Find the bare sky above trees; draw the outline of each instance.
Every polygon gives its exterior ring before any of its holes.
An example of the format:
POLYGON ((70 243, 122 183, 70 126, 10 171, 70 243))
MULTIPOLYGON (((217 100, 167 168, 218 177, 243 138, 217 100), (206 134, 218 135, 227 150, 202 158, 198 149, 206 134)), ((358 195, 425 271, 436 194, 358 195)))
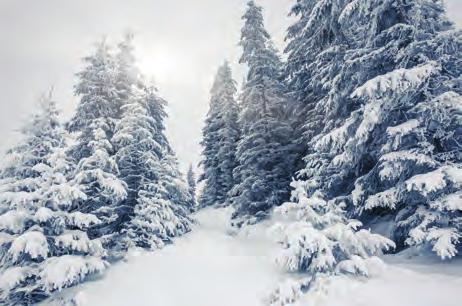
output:
MULTIPOLYGON (((242 67, 236 64, 240 53, 237 43, 239 39, 242 13, 246 0, 138 0, 134 1, 118 0, 83 0, 75 1, 53 0, 0 0, 0 122, 1 150, 11 145, 16 135, 13 130, 20 128, 24 119, 33 112, 38 96, 53 86, 55 98, 68 116, 73 110, 77 101, 72 95, 72 87, 75 81, 74 75, 81 66, 80 58, 92 51, 92 44, 106 34, 110 41, 116 41, 129 29, 136 33, 136 43, 142 71, 149 77, 153 77, 161 93, 169 102, 168 134, 184 168, 190 162, 197 163, 199 159, 202 122, 208 107, 209 89, 218 66, 226 59, 232 61, 236 80, 241 81, 243 74, 242 67)), ((266 24, 278 46, 282 49, 285 30, 290 21, 286 13, 294 0, 259 0, 265 8, 266 24)), ((462 0, 448 0, 449 15, 462 27, 462 0)))

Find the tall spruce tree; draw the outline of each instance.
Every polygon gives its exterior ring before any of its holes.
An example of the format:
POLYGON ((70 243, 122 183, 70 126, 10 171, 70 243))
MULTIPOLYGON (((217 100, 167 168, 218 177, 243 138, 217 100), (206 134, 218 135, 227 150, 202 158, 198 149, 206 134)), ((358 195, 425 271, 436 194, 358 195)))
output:
POLYGON ((102 259, 106 254, 100 241, 89 238, 86 232, 88 228, 101 222, 95 215, 79 212, 79 206, 87 198, 78 181, 72 179, 73 164, 66 153, 68 135, 59 121, 59 113, 54 102, 48 98, 43 98, 40 110, 23 130, 24 138, 21 144, 8 152, 9 163, 1 170, 2 180, 0 199, 0 271, 1 275, 0 286, 0 305, 29 305, 37 303, 49 296, 52 292, 81 282, 87 275, 104 270, 108 264, 102 259))
POLYGON ((118 219, 115 223, 114 232, 118 237, 114 243, 116 249, 123 252, 130 247, 156 248, 161 246, 168 240, 189 230, 189 220, 186 216, 191 212, 193 205, 193 199, 189 195, 186 185, 178 169, 178 164, 174 161, 173 152, 165 135, 164 119, 167 115, 165 109, 166 101, 160 98, 154 86, 147 86, 136 65, 134 54, 133 35, 128 33, 118 47, 116 58, 117 70, 116 79, 117 97, 121 105, 120 119, 115 126, 115 133, 112 138, 116 151, 115 157, 120 173, 119 177, 127 184, 127 196, 117 210, 118 219), (169 198, 164 194, 167 177, 170 181, 169 198), (165 163, 166 159, 171 161, 170 165, 165 163))
MULTIPOLYGON (((381 2, 370 0, 321 0, 317 1, 298 1, 294 8, 299 17, 298 26, 293 27, 289 46, 294 60, 290 62, 294 72, 320 73, 325 76, 305 80, 306 90, 317 94, 309 98, 324 117, 323 129, 313 129, 314 135, 309 142, 310 153, 306 157, 307 167, 301 172, 308 195, 321 191, 326 198, 338 203, 347 202, 347 213, 360 218, 366 224, 381 216, 392 217, 390 237, 394 239, 400 249, 409 245, 428 246, 443 258, 453 257, 458 251, 461 232, 459 199, 461 165, 460 78, 462 66, 461 55, 461 34, 445 17, 443 4, 433 1, 389 1, 381 2), (303 64, 299 65, 295 59, 297 54, 316 54, 312 65, 321 69, 307 72, 303 64), (325 91, 314 90, 319 84, 325 91), (318 40, 327 44, 312 44, 318 40), (318 49, 326 45, 324 52, 318 49)), ((316 123, 317 115, 311 115, 305 119, 316 123)))
POLYGON ((117 64, 106 43, 102 41, 98 45, 94 54, 83 59, 87 65, 78 75, 79 81, 75 88, 75 94, 80 100, 75 114, 69 123, 69 129, 77 134, 76 142, 71 151, 77 165, 76 169, 75 180, 83 185, 87 200, 80 206, 79 210, 84 213, 92 213, 98 216, 102 222, 89 229, 88 233, 91 238, 107 235, 107 243, 111 242, 111 236, 114 232, 118 222, 118 207, 127 196, 126 185, 118 176, 119 172, 114 158, 115 150, 111 141, 117 122, 120 118, 121 106, 120 94, 116 86, 119 74, 117 64))
POLYGON ((223 204, 227 203, 227 195, 235 183, 233 171, 237 165, 236 154, 236 144, 239 139, 240 131, 238 123, 238 106, 235 99, 236 91, 236 84, 232 77, 232 73, 228 63, 226 61, 218 70, 211 92, 211 98, 210 107, 203 132, 203 139, 202 143, 203 149, 202 155, 203 159, 202 163, 204 170, 203 174, 200 179, 205 181, 205 185, 200 197, 199 204, 203 207, 218 204, 223 204))
POLYGON ((243 17, 244 22, 240 44, 244 50, 240 62, 247 65, 249 70, 243 88, 239 121, 242 131, 236 154, 239 165, 234 172, 237 182, 231 193, 233 203, 236 209, 234 216, 236 224, 252 223, 266 217, 270 209, 288 199, 291 179, 294 167, 294 153, 292 145, 292 132, 286 112, 287 104, 286 89, 284 83, 280 80, 281 72, 281 62, 270 40, 270 36, 265 29, 263 23, 262 9, 251 0, 243 17))
MULTIPOLYGON (((142 89, 130 89, 130 95, 125 103, 122 107, 122 117, 116 126, 113 141, 117 150, 116 159, 120 173, 120 177, 127 185, 127 197, 124 201, 123 210, 125 211, 119 213, 117 231, 121 231, 133 216, 135 207, 137 203, 139 190, 145 180, 155 181, 158 175, 162 149, 153 136, 156 132, 153 128, 153 120, 149 115, 147 109, 147 101, 144 93, 142 89)), ((127 243, 121 238, 117 238, 117 243, 127 243)), ((119 247, 125 248, 125 245, 119 245, 119 247)))
MULTIPOLYGON (((335 160, 345 169, 339 180, 345 180, 349 173, 355 173, 355 187, 351 194, 353 204, 366 221, 384 210, 393 216, 395 222, 391 235, 400 247, 415 245, 430 248, 443 259, 455 256, 460 248, 462 206, 457 204, 462 186, 462 131, 461 112, 462 33, 447 20, 442 2, 428 1, 419 1, 408 4, 399 1, 395 4, 363 1, 355 13, 347 6, 340 22, 365 30, 366 43, 355 47, 351 55, 351 63, 366 61, 371 66, 369 72, 365 73, 356 68, 350 68, 346 75, 352 75, 360 81, 349 96, 352 102, 361 105, 348 119, 358 129, 345 144, 344 149, 335 160), (372 12, 372 19, 366 16, 366 10, 372 12), (384 16, 392 16, 385 20, 384 16)), ((352 33, 351 38, 364 34, 352 33)))
POLYGON ((344 4, 351 0, 318 1, 304 0, 297 0, 290 13, 298 19, 288 28, 286 37, 287 45, 285 51, 288 57, 285 67, 285 76, 291 97, 295 102, 290 104, 295 132, 295 142, 297 146, 297 170, 301 170, 302 175, 307 173, 306 163, 312 162, 315 168, 321 167, 327 158, 325 152, 318 152, 311 143, 315 137, 321 133, 326 124, 332 123, 332 121, 327 122, 325 109, 330 97, 338 94, 332 87, 336 76, 342 67, 343 57, 349 43, 342 34, 337 18, 344 4))
POLYGON ((192 200, 189 191, 178 170, 178 166, 171 157, 172 153, 169 146, 165 147, 162 142, 165 138, 162 129, 158 131, 157 126, 163 126, 163 122, 156 122, 150 111, 157 108, 162 113, 157 115, 158 119, 163 121, 163 106, 159 105, 155 106, 150 104, 162 102, 163 100, 154 98, 154 89, 147 88, 137 93, 134 89, 131 98, 123 107, 122 118, 116 128, 116 133, 113 138, 118 147, 117 158, 122 177, 128 186, 129 196, 125 201, 127 207, 120 225, 121 229, 117 242, 118 248, 122 250, 132 247, 139 247, 151 249, 160 248, 174 237, 189 231, 190 221, 187 216, 191 212, 192 200))
MULTIPOLYGON (((114 128, 114 134, 111 140, 114 146, 115 158, 119 172, 118 177, 126 183, 127 187, 127 196, 120 204, 117 210, 117 221, 114 222, 114 231, 119 232, 132 215, 136 201, 138 191, 143 174, 142 170, 145 166, 143 158, 150 158, 147 154, 153 148, 153 126, 154 124, 148 114, 145 106, 147 102, 147 92, 144 88, 139 70, 137 68, 135 61, 133 41, 133 34, 127 33, 124 38, 118 45, 117 52, 115 56, 116 71, 115 78, 116 98, 117 103, 120 107, 120 112, 114 128)), ((161 150, 157 147, 157 151, 161 150)))

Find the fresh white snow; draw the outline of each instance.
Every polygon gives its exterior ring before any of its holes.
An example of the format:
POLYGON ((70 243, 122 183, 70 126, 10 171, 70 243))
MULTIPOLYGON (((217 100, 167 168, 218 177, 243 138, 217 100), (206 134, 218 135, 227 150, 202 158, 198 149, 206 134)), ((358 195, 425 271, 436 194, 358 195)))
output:
MULTIPOLYGON (((198 222, 192 232, 176 240, 174 244, 152 253, 131 253, 125 262, 116 264, 109 268, 103 278, 63 291, 60 298, 77 297, 73 300, 80 306, 128 306, 251 306, 266 305, 267 298, 276 285, 289 276, 282 274, 276 267, 274 260, 275 252, 279 249, 273 243, 268 235, 268 224, 259 225, 247 233, 236 236, 229 226, 230 209, 205 209, 194 215, 198 222)), ((462 285, 462 259, 454 259, 450 261, 442 261, 436 257, 414 257, 409 253, 384 257, 385 265, 378 265, 369 278, 353 278, 341 276, 326 281, 321 292, 308 293, 292 306, 305 306, 309 305, 326 306, 456 306, 460 305, 458 299, 462 285)), ((47 301, 42 305, 62 305, 62 301, 56 302, 47 301)))
POLYGON ((369 279, 357 280, 352 280, 346 277, 340 277, 327 284, 327 296, 323 294, 309 294, 293 306, 319 305, 326 306, 426 306, 456 306, 460 305, 459 295, 462 284, 462 262, 459 258, 450 263, 442 261, 435 256, 434 260, 424 259, 407 259, 402 256, 385 256, 387 265, 375 275, 369 279), (313 303, 315 299, 318 304, 313 303))
POLYGON ((103 279, 86 283, 70 290, 73 295, 77 291, 77 300, 81 306, 128 306, 146 305, 159 306, 255 306, 261 304, 261 300, 267 293, 268 288, 276 281, 275 275, 277 271, 267 251, 272 242, 259 239, 231 237, 229 230, 229 209, 205 209, 194 216, 198 223, 189 234, 177 239, 174 244, 152 253, 132 253, 126 261, 112 266, 103 279))

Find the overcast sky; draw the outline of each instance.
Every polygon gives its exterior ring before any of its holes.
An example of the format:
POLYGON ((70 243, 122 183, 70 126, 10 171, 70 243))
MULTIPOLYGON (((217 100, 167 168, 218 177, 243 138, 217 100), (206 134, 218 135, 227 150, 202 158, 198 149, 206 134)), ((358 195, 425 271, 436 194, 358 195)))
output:
MULTIPOLYGON (((199 159, 202 122, 207 111, 209 91, 217 68, 226 58, 233 63, 236 78, 240 81, 243 77, 242 68, 236 64, 240 51, 237 45, 239 39, 242 13, 247 0, 77 0, 0 0, 0 149, 8 148, 17 139, 15 132, 32 112, 41 93, 53 86, 55 98, 68 117, 73 112, 77 101, 72 95, 72 87, 75 83, 74 75, 81 67, 81 58, 91 52, 93 43, 106 34, 110 40, 118 40, 128 28, 136 33, 136 45, 142 71, 147 75, 154 78, 162 96, 169 101, 168 134, 184 169, 189 162, 197 163, 199 159)), ((290 21, 286 16, 291 3, 296 0, 259 0, 265 8, 266 24, 278 45, 282 47, 285 30, 290 21)), ((460 27, 462 23, 462 0, 447 0, 450 15, 460 27)))

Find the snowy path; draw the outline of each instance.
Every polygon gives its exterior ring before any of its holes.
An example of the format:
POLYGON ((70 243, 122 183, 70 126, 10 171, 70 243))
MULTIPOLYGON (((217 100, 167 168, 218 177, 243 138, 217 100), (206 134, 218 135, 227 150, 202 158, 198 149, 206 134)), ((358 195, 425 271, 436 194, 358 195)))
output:
POLYGON ((87 283, 80 287, 81 297, 84 306, 100 306, 104 305, 117 306, 139 306, 143 305, 162 306, 255 306, 261 304, 261 297, 265 295, 268 288, 275 280, 275 273, 273 265, 267 255, 267 247, 264 243, 245 239, 237 239, 227 235, 228 213, 224 210, 207 209, 197 214, 196 218, 199 222, 193 232, 176 240, 175 244, 157 252, 140 255, 124 263, 117 264, 109 269, 104 279, 95 282, 87 283))
MULTIPOLYGON (((130 257, 128 261, 114 265, 108 270, 104 278, 97 281, 88 282, 64 292, 64 297, 77 293, 79 306, 256 306, 263 305, 262 300, 282 276, 275 268, 270 256, 274 250, 274 246, 263 233, 265 226, 257 227, 256 234, 246 238, 239 238, 228 235, 229 212, 224 209, 206 209, 195 215, 199 223, 192 232, 176 240, 174 244, 154 253, 144 253, 130 257)), ((380 273, 368 280, 356 280, 346 277, 340 277, 327 283, 328 287, 327 295, 316 293, 306 295, 292 306, 316 305, 321 306, 457 306, 461 304, 457 298, 462 287, 462 258, 451 262, 442 262, 437 259, 420 258, 406 259, 405 255, 386 256, 387 267, 380 273)))

